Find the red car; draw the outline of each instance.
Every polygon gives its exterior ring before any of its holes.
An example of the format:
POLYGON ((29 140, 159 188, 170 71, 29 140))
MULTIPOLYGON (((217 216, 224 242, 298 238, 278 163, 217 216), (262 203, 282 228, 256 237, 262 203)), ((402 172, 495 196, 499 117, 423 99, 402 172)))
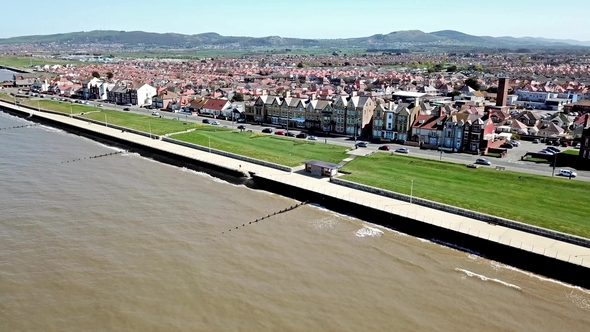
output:
POLYGON ((385 145, 381 146, 377 149, 385 151, 390 151, 390 147, 388 145, 385 145))
POLYGON ((285 135, 284 131, 277 131, 276 130, 275 135, 285 135))

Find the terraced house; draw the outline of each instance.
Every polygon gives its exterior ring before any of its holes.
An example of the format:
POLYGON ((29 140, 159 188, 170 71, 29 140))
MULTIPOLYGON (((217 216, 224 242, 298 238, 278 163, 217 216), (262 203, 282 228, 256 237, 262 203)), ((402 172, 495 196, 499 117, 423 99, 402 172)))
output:
POLYGON ((372 124, 373 113, 376 105, 373 99, 367 96, 359 96, 353 95, 348 101, 346 109, 346 134, 355 136, 356 137, 362 136, 366 137, 370 137, 372 124))
POLYGON ((306 128, 313 129, 314 131, 333 132, 334 124, 332 118, 332 111, 331 102, 327 100, 318 100, 314 94, 312 94, 311 99, 308 104, 305 115, 305 124, 306 128))

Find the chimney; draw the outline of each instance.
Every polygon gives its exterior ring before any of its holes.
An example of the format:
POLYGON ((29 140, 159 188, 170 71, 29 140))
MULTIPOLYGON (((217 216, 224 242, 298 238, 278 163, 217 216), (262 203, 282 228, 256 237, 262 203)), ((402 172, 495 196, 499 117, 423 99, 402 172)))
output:
POLYGON ((357 91, 355 90, 356 91, 352 91, 351 94, 352 97, 356 97, 357 95, 357 91))
POLYGON ((262 90, 262 95, 267 95, 267 90, 265 89, 262 90))
POLYGON ((497 93, 496 106, 506 106, 507 101, 508 89, 507 78, 499 78, 498 91, 497 93))
POLYGON ((284 94, 284 98, 289 98, 290 96, 290 91, 285 91, 284 94))
POLYGON ((387 106, 389 111, 392 111, 394 107, 395 103, 394 102, 390 100, 389 102, 388 100, 388 106, 387 106))
POLYGON ((310 99, 312 100, 316 100, 316 95, 317 94, 313 93, 310 95, 310 99))

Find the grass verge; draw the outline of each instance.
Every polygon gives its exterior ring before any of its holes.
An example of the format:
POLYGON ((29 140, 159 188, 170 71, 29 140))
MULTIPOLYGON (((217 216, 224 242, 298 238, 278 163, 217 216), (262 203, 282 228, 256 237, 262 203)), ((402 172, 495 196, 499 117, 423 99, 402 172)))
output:
POLYGON ((498 171, 485 167, 474 169, 465 167, 465 165, 410 157, 384 154, 375 154, 365 158, 357 158, 345 165, 342 169, 353 174, 343 176, 344 179, 405 194, 410 194, 411 181, 413 180, 413 195, 419 197, 443 203, 514 220, 583 237, 590 238, 590 206, 587 202, 587 194, 590 190, 590 183, 558 177, 553 178, 507 171, 498 171))
POLYGON ((230 131, 219 131, 215 132, 209 131, 197 130, 189 133, 174 135, 172 138, 204 146, 210 146, 213 148, 254 158, 288 166, 299 166, 303 161, 307 160, 316 159, 328 162, 337 163, 346 158, 345 147, 297 139, 292 139, 274 135, 269 135, 257 133, 230 131))

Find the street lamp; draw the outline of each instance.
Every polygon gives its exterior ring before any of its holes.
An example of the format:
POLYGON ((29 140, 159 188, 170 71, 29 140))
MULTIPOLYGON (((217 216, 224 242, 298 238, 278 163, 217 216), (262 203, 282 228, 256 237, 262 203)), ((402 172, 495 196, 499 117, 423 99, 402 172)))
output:
POLYGON ((151 124, 147 124, 149 125, 149 128, 150 140, 152 137, 151 124))
POLYGON ((209 145, 209 153, 211 153, 211 146, 210 137, 208 137, 209 145))
POLYGON ((555 170, 556 166, 556 163, 557 153, 554 153, 554 159, 552 171, 552 177, 554 177, 555 170))
POLYGON ((107 114, 105 114, 105 126, 108 127, 107 114))
POLYGON ((410 204, 412 204, 413 190, 413 180, 411 180, 411 187, 410 200, 410 204))

